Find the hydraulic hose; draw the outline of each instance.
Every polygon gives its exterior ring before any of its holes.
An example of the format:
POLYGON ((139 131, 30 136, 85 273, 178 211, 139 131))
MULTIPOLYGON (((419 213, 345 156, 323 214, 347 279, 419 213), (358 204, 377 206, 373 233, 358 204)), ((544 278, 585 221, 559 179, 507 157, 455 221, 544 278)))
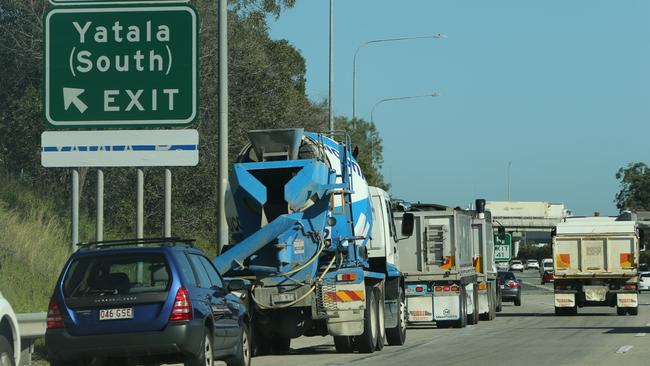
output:
POLYGON ((280 305, 273 306, 269 306, 262 304, 256 299, 254 295, 254 291, 255 287, 251 288, 251 293, 250 295, 253 301, 262 309, 278 309, 287 308, 292 306, 298 303, 306 298, 313 292, 318 284, 325 276, 329 271, 336 260, 336 256, 334 256, 324 271, 319 277, 317 281, 312 285, 308 291, 297 299, 289 303, 280 305))

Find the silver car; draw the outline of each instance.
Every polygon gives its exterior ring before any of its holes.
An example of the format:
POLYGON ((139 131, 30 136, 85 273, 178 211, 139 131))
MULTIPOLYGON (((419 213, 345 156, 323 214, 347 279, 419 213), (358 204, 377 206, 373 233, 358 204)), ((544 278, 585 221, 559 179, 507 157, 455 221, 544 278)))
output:
POLYGON ((14 311, 6 299, 5 299, 0 292, 0 324, 7 324, 8 326, 0 326, 0 365, 20 365, 21 348, 18 324, 14 311))

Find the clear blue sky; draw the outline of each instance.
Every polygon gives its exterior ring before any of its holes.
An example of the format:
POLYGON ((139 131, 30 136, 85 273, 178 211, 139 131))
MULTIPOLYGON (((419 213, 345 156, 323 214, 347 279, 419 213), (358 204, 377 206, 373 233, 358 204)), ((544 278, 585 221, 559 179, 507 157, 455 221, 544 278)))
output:
MULTIPOLYGON (((497 0, 493 1, 477 0, 335 0, 335 27, 334 108, 337 115, 351 116, 351 82, 353 53, 358 45, 370 39, 445 33, 448 39, 386 43, 368 47, 361 52, 358 61, 357 115, 369 120, 372 105, 383 98, 439 92, 441 97, 382 104, 375 111, 375 120, 384 142, 384 175, 392 185, 392 194, 399 198, 465 206, 476 197, 498 200, 506 199, 506 173, 508 161, 512 161, 511 176, 511 199, 563 202, 580 215, 598 210, 605 214, 617 213, 613 200, 619 186, 614 176, 619 167, 633 161, 647 161, 650 150, 650 1, 644 0, 497 0)), ((288 39, 307 59, 307 94, 318 102, 328 95, 328 0, 299 0, 296 6, 270 22, 271 37, 288 39)))

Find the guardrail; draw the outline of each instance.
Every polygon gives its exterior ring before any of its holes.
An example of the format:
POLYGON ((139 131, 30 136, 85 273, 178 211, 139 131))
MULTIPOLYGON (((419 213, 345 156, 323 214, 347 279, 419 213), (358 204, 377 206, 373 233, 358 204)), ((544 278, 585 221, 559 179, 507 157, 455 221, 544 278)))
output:
POLYGON ((38 313, 26 313, 16 314, 18 322, 21 339, 21 366, 26 365, 31 365, 31 355, 33 351, 33 344, 35 340, 44 336, 46 329, 46 325, 47 313, 43 312, 38 313))

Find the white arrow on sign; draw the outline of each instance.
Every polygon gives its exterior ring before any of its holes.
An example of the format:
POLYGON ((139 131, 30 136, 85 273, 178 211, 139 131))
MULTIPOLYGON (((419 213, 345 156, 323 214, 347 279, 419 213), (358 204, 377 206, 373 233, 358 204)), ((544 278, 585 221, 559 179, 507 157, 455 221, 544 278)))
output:
POLYGON ((71 104, 74 104, 77 109, 82 113, 84 113, 88 106, 78 98, 86 89, 68 88, 63 88, 64 103, 64 107, 67 112, 71 104))

